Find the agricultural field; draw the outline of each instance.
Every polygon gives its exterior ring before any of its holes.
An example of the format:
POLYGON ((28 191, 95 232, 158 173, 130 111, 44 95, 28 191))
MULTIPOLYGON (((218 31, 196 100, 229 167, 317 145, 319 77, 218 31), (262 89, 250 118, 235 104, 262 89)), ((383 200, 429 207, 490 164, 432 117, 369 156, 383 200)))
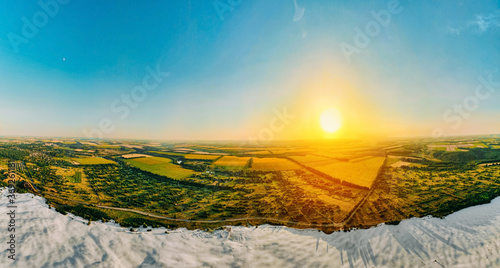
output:
POLYGON ((485 143, 481 142, 475 142, 474 144, 473 142, 473 147, 476 148, 486 148, 488 147, 485 143))
POLYGON ((339 184, 332 184, 329 180, 302 169, 303 170, 287 171, 283 171, 283 176, 289 181, 304 191, 303 200, 319 200, 335 209, 334 217, 335 221, 341 221, 354 207, 368 191, 344 186, 339 184))
POLYGON ((122 146, 120 145, 115 145, 105 144, 101 144, 99 145, 95 145, 96 148, 101 149, 118 149, 122 146))
POLYGON ((368 227, 384 222, 393 222, 415 216, 436 215, 441 216, 469 205, 483 203, 500 194, 500 150, 494 148, 500 145, 500 138, 463 137, 459 139, 433 140, 417 139, 377 142, 354 141, 336 142, 279 142, 262 146, 244 146, 228 143, 178 143, 135 141, 103 143, 99 141, 79 141, 73 144, 66 138, 64 148, 56 146, 59 141, 50 144, 16 138, 0 142, 0 174, 4 179, 8 162, 15 162, 20 168, 20 177, 36 186, 38 190, 19 184, 20 189, 42 195, 61 211, 75 212, 76 202, 84 202, 86 208, 97 210, 98 220, 104 214, 126 226, 137 226, 152 218, 110 209, 100 209, 94 205, 103 205, 116 208, 128 208, 178 219, 183 221, 160 220, 150 221, 154 225, 206 229, 226 223, 190 223, 189 220, 213 220, 238 219, 234 224, 277 224, 300 228, 317 228, 326 232, 354 227, 368 227), (112 146, 117 148, 99 148, 95 145, 112 146))
POLYGON ((390 168, 384 171, 373 192, 364 205, 360 207, 359 212, 349 224, 360 227, 374 225, 384 222, 398 222, 402 219, 413 217, 421 217, 429 215, 444 216, 451 212, 469 206, 466 204, 480 204, 500 194, 500 165, 497 166, 483 166, 476 169, 464 170, 454 169, 438 171, 429 169, 401 168, 390 168))
POLYGON ((263 150, 261 151, 255 151, 245 152, 246 155, 267 155, 272 154, 271 151, 263 150))
POLYGON ((149 153, 162 154, 162 155, 175 156, 183 156, 186 154, 174 152, 157 151, 149 151, 149 153))
POLYGON ((254 157, 252 160, 251 168, 252 170, 265 171, 275 171, 292 170, 296 170, 301 169, 303 168, 287 159, 281 158, 260 158, 254 157))
POLYGON ((195 151, 194 149, 179 147, 175 146, 175 148, 173 150, 176 152, 187 153, 195 151))
POLYGON ((150 155, 142 154, 125 154, 120 156, 123 157, 121 158, 130 159, 134 158, 147 157, 151 157, 150 155))
POLYGON ((8 159, 2 158, 0 158, 0 170, 8 170, 8 161, 9 163, 8 159))
MULTIPOLYGON (((67 168, 57 167, 58 166, 50 168, 54 171, 54 176, 59 176, 63 179, 59 189, 56 192, 61 196, 66 198, 70 198, 75 200, 87 202, 98 202, 103 195, 96 195, 91 186, 89 182, 87 177, 84 172, 84 166, 81 168, 75 168, 71 167, 67 168)), ((47 189, 53 189, 52 187, 47 189)))
POLYGON ((83 158, 71 158, 71 160, 81 165, 90 165, 109 164, 114 164, 116 163, 112 161, 104 158, 98 157, 85 157, 83 158))
POLYGON ((372 157, 363 161, 351 162, 339 161, 335 163, 327 165, 316 165, 313 163, 309 166, 332 177, 354 184, 364 187, 370 188, 377 175, 377 174, 385 160, 385 157, 372 157))
POLYGON ((214 166, 224 168, 222 169, 229 170, 242 170, 247 167, 248 167, 250 158, 252 157, 244 157, 228 156, 224 156, 218 160, 214 163, 214 166))
POLYGON ((213 160, 217 159, 221 157, 221 155, 217 154, 212 154, 203 152, 197 153, 195 153, 196 151, 188 149, 184 149, 182 150, 176 150, 175 152, 157 151, 149 151, 149 153, 170 156, 178 157, 182 157, 189 160, 213 160))
POLYGON ((391 167, 397 168, 405 166, 411 166, 412 164, 413 163, 402 161, 398 161, 389 165, 391 167))
POLYGON ((314 163, 315 166, 326 165, 331 164, 337 162, 337 160, 333 160, 333 159, 321 156, 313 155, 308 155, 304 156, 289 156, 289 158, 298 162, 305 165, 312 164, 314 163))
POLYGON ((135 167, 152 173, 164 176, 175 179, 184 179, 196 173, 191 170, 182 168, 181 166, 172 163, 172 160, 168 158, 156 157, 149 157, 145 158, 128 159, 124 161, 135 167))
POLYGON ((457 151, 462 151, 467 150, 470 148, 484 148, 482 143, 470 144, 471 143, 463 144, 465 143, 461 143, 457 144, 436 144, 428 145, 429 148, 433 150, 440 151, 446 151, 450 152, 457 151))
POLYGON ((369 155, 367 156, 363 156, 350 159, 349 161, 352 163, 360 162, 365 161, 370 159, 375 158, 375 156, 369 155))
POLYGON ((56 175, 59 175, 64 177, 68 182, 73 183, 81 183, 82 181, 82 169, 68 168, 53 167, 56 171, 56 175))
POLYGON ((312 151, 311 149, 293 149, 281 148, 279 149, 271 149, 272 154, 278 155, 287 154, 295 154, 304 153, 308 153, 312 151))
POLYGON ((185 157, 185 159, 196 160, 213 160, 217 159, 221 157, 220 155, 200 154, 187 154, 183 157, 185 157))
POLYGON ((336 153, 331 152, 327 152, 321 151, 314 154, 316 155, 328 158, 337 160, 341 160, 348 161, 351 156, 352 158, 352 156, 348 154, 335 152, 336 153))
POLYGON ((392 155, 388 155, 387 157, 386 164, 387 166, 391 166, 391 165, 400 161, 401 161, 401 157, 392 155))

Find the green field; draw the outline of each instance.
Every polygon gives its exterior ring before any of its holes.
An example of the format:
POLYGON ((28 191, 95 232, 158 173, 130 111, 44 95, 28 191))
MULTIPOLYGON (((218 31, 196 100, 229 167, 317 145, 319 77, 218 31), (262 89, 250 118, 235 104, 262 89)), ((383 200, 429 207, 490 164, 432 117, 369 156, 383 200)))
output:
POLYGON ((71 160, 76 162, 80 164, 81 165, 89 165, 108 164, 115 164, 115 162, 99 157, 85 157, 83 158, 71 158, 71 160))
POLYGON ((120 145, 98 145, 95 147, 102 149, 117 149, 121 147, 120 145))
POLYGON ((74 176, 68 176, 67 179, 72 183, 81 183, 82 173, 81 171, 76 171, 74 176))
POLYGON ((161 154, 165 155, 178 156, 183 156, 186 154, 180 153, 171 152, 157 151, 148 151, 151 153, 161 154))
MULTIPOLYGON (((463 208, 488 202, 500 194, 500 149, 500 138, 476 138, 462 137, 441 142, 415 140, 386 142, 370 144, 362 141, 335 142, 325 141, 281 143, 259 146, 240 147, 234 144, 217 143, 193 146, 188 143, 139 143, 142 147, 123 150, 97 149, 89 153, 89 147, 61 149, 50 144, 30 141, 29 147, 24 143, 0 142, 0 175, 7 176, 7 163, 14 162, 18 167, 20 176, 30 184, 20 184, 16 187, 24 191, 36 191, 28 187, 33 183, 52 204, 59 203, 58 209, 95 220, 111 218, 126 227, 143 225, 148 217, 114 210, 97 209, 97 204, 119 208, 128 208, 177 219, 182 222, 166 220, 156 224, 170 228, 183 227, 202 230, 214 226, 249 224, 276 224, 300 228, 317 228, 327 232, 337 230, 338 226, 364 228, 387 222, 393 223, 404 219, 429 215, 443 216, 463 208), (200 152, 174 152, 176 148, 200 148, 200 152), (217 220, 221 223, 191 223, 183 220, 217 220), (233 155, 219 155, 227 150, 236 150, 233 155), (82 210, 82 202, 88 205, 82 210), (235 220, 229 223, 220 220, 235 220)), ((104 146, 128 146, 129 142, 124 143, 95 141, 104 146)))
POLYGON ((129 164, 140 169, 156 174, 164 176, 175 179, 182 179, 190 176, 196 173, 191 170, 185 169, 178 165, 173 164, 171 159, 167 158, 157 157, 149 157, 147 158, 142 158, 128 159, 124 161, 129 164))

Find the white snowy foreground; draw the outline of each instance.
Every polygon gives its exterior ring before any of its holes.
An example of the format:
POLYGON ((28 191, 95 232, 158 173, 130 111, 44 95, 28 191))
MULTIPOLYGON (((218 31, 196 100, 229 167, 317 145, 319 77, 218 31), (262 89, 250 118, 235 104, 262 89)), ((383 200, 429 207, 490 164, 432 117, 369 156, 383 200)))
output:
MULTIPOLYGON (((382 225, 365 230, 327 234, 313 230, 298 230, 284 227, 262 226, 256 228, 236 227, 211 233, 181 229, 167 232, 162 228, 147 232, 144 228, 135 233, 111 223, 93 223, 87 227, 87 221, 69 214, 63 215, 48 208, 43 198, 29 194, 19 194, 16 199, 16 228, 15 232, 16 260, 8 259, 9 252, 2 249, 0 267, 203 267, 376 267, 500 267, 500 197, 489 204, 468 208, 442 219, 430 218, 415 218, 403 221, 397 226, 382 225)), ((7 249, 9 236, 8 227, 7 192, 2 188, 0 200, 0 224, 0 246, 7 249)))

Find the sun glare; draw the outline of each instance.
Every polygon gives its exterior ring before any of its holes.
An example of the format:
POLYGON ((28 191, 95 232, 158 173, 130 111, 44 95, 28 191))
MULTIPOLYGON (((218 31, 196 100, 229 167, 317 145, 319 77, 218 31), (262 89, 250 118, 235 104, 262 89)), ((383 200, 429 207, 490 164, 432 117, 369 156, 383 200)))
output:
POLYGON ((329 108, 321 113, 320 118, 320 122, 321 128, 325 131, 329 133, 333 133, 337 131, 341 128, 342 124, 342 118, 340 113, 337 109, 333 108, 329 108))

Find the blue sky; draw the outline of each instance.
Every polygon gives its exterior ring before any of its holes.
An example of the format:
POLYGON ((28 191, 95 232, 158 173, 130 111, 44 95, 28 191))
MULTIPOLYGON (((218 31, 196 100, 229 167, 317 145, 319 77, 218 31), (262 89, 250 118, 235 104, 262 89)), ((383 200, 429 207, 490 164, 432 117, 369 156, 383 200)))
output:
MULTIPOLYGON (((69 1, 64 5, 55 0, 42 2, 51 4, 50 14, 34 1, 2 1, 0 32, 0 135, 17 135, 82 136, 95 129, 107 138, 192 139, 245 139, 267 127, 274 115, 273 109, 281 110, 286 106, 296 117, 283 131, 274 134, 277 139, 299 139, 321 137, 316 130, 319 111, 334 106, 342 113, 345 123, 344 134, 355 136, 362 132, 391 136, 430 135, 438 128, 446 135, 490 133, 500 133, 499 116, 500 87, 463 116, 454 111, 444 114, 456 104, 463 104, 480 84, 478 77, 486 77, 500 67, 500 1, 309 1, 298 0, 264 1, 69 1), (113 103, 132 91, 137 86, 141 86, 148 73, 147 66, 169 74, 125 115, 110 108, 113 103), (366 26, 375 21, 372 12, 389 12, 388 6, 395 3, 400 11, 392 15, 387 26, 379 25, 380 31, 369 39, 369 44, 347 58, 340 47, 346 44, 355 47, 356 27, 366 33, 366 26), (35 36, 22 35, 26 22, 33 23, 34 19, 41 19, 35 36), (105 132, 99 125, 102 119, 111 124, 112 131, 105 132), (13 35, 23 39, 22 43, 13 44, 13 35)), ((493 81, 500 81, 499 72, 491 75, 493 81)))

